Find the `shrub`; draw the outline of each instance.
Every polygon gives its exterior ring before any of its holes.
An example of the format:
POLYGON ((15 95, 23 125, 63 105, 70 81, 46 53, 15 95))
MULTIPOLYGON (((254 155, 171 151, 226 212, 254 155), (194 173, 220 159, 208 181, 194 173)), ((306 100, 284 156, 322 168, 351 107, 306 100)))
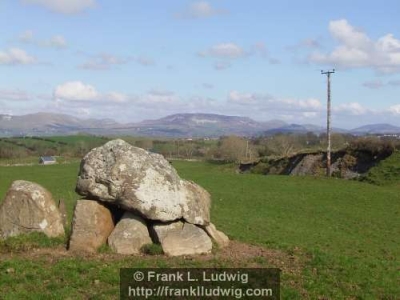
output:
POLYGON ((353 152, 367 152, 371 154, 372 155, 382 155, 387 156, 391 154, 395 149, 393 142, 389 140, 382 140, 377 137, 362 137, 350 142, 349 146, 349 150, 353 152))

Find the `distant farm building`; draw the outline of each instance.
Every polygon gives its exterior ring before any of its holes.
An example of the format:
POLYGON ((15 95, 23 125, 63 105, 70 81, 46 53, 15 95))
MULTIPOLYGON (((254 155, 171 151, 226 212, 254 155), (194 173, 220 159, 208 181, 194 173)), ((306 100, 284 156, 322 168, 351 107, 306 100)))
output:
POLYGON ((39 164, 45 165, 54 164, 56 163, 56 159, 54 157, 50 156, 41 156, 39 160, 39 164))

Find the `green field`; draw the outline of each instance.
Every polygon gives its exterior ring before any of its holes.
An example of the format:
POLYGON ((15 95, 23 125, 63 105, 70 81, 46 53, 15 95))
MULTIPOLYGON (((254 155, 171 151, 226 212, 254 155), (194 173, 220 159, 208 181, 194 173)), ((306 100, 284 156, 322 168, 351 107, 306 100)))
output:
MULTIPOLYGON (((282 299, 398 299, 400 295, 400 184, 381 186, 360 182, 311 177, 267 176, 235 173, 232 167, 201 162, 191 162, 175 161, 174 165, 182 177, 193 180, 208 190, 212 196, 212 222, 233 240, 261 246, 267 250, 277 250, 291 260, 283 261, 254 256, 241 260, 225 258, 216 251, 214 258, 209 260, 176 258, 166 259, 161 256, 139 257, 127 257, 110 254, 106 248, 99 255, 80 258, 59 254, 61 241, 55 241, 48 252, 53 254, 34 255, 36 246, 21 248, 20 240, 0 244, 0 299, 117 299, 119 286, 119 267, 215 266, 234 267, 259 266, 283 268, 282 281, 282 299)), ((59 165, 36 166, 0 167, 0 195, 2 199, 13 179, 25 179, 39 183, 51 191, 55 199, 64 198, 71 216, 74 203, 79 197, 74 192, 79 163, 59 165)), ((50 241, 41 241, 37 244, 49 245, 50 241)))

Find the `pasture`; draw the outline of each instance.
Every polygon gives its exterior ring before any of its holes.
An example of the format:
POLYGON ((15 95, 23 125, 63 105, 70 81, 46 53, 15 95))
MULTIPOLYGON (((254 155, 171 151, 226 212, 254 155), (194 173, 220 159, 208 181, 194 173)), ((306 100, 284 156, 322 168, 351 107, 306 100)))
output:
MULTIPOLYGON (((400 185, 395 183, 387 186, 378 186, 366 183, 329 178, 277 176, 266 176, 250 174, 236 174, 233 166, 196 162, 173 161, 173 164, 183 178, 192 180, 204 187, 211 193, 213 201, 211 213, 213 222, 235 242, 230 249, 216 251, 204 257, 167 259, 162 256, 125 257, 113 254, 104 246, 99 254, 82 257, 72 256, 63 250, 64 240, 50 240, 40 236, 17 238, 0 243, 0 296, 5 299, 118 299, 120 267, 278 267, 283 270, 281 287, 282 299, 398 299, 400 293, 399 270, 400 262, 400 185)), ((66 202, 70 220, 75 201, 80 197, 74 192, 79 163, 45 166, 28 166, 0 167, 0 199, 4 197, 6 191, 13 180, 22 179, 37 182, 51 191, 55 199, 63 198, 66 202)))

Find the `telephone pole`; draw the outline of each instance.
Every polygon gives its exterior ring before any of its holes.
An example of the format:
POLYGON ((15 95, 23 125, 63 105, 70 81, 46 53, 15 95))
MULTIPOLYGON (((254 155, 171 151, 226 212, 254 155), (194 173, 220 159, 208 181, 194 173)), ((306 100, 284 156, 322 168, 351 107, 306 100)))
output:
POLYGON ((321 74, 326 75, 327 75, 327 145, 327 169, 326 174, 329 178, 331 175, 331 85, 330 87, 331 82, 330 80, 331 74, 335 73, 335 69, 330 70, 326 71, 321 70, 321 74))

